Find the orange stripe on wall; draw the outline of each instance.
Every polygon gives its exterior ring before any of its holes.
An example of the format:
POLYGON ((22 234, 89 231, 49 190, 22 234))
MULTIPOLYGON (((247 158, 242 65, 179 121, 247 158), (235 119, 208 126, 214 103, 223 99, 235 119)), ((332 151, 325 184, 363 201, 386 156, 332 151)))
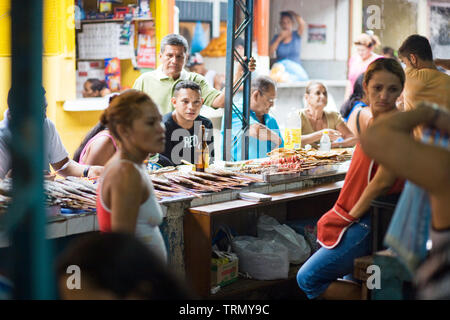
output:
POLYGON ((270 4, 270 0, 255 0, 254 7, 254 27, 253 25, 254 32, 254 37, 257 41, 258 53, 259 56, 269 56, 269 26, 270 4))
POLYGON ((167 4, 168 20, 168 34, 172 34, 174 31, 174 12, 175 0, 167 0, 167 4))

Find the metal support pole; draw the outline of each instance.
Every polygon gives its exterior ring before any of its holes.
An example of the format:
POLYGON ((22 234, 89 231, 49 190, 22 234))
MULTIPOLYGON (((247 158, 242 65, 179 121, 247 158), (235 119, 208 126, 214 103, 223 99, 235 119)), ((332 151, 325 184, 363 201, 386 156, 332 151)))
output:
MULTIPOLYGON (((250 106, 251 84, 251 73, 248 71, 248 75, 245 79, 243 91, 243 97, 244 101, 243 114, 244 121, 242 127, 244 133, 243 137, 242 149, 241 153, 243 159, 247 160, 249 156, 249 137, 248 133, 250 122, 249 123, 250 111, 250 106)), ((249 22, 245 29, 245 48, 244 53, 247 58, 247 64, 249 59, 252 55, 252 46, 253 24, 253 0, 246 0, 246 20, 249 22)))
POLYGON ((226 77, 225 106, 224 118, 223 155, 223 159, 227 161, 234 160, 231 155, 231 147, 238 142, 242 138, 242 152, 241 150, 242 159, 248 159, 248 136, 250 108, 251 74, 248 68, 248 61, 252 54, 253 16, 253 0, 236 0, 228 2, 227 29, 226 77), (244 32, 245 37, 244 42, 245 44, 244 55, 248 58, 245 62, 234 48, 234 41, 244 32), (235 139, 231 142, 232 116, 234 112, 241 121, 242 125, 235 139), (241 85, 244 85, 243 90, 243 106, 241 110, 233 104, 233 97, 241 85), (242 76, 238 79, 234 79, 234 57, 242 65, 244 72, 242 76), (240 9, 244 14, 244 18, 240 25, 236 28, 236 8, 240 9))
POLYGON ((53 265, 50 259, 50 253, 48 243, 45 236, 46 217, 44 205, 43 168, 44 155, 43 132, 44 106, 42 96, 42 35, 43 1, 30 0, 11 1, 12 64, 11 95, 9 110, 11 117, 9 124, 12 135, 11 148, 13 185, 12 190, 12 203, 8 210, 7 217, 7 226, 11 235, 14 257, 13 279, 15 290, 14 299, 54 299, 53 265))

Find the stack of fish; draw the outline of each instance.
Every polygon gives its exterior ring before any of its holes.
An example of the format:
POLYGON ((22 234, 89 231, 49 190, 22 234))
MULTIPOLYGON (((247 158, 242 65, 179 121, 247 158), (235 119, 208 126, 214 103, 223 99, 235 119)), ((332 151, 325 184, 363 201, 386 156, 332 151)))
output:
POLYGON ((166 173, 159 175, 150 175, 154 186, 156 195, 158 199, 180 196, 190 196, 201 197, 201 193, 214 192, 218 192, 225 189, 240 189, 254 182, 263 182, 263 180, 246 175, 241 173, 228 171, 219 169, 209 169, 208 172, 199 172, 195 171, 187 172, 180 172, 166 173))
MULTIPOLYGON (((87 210, 95 210, 96 206, 96 188, 93 183, 83 178, 72 177, 68 177, 65 179, 60 179, 52 181, 47 179, 44 183, 44 188, 46 196, 46 206, 51 206, 58 205, 65 208, 87 210)), ((4 213, 11 201, 11 191, 12 183, 11 179, 7 178, 0 181, 0 213, 4 213)))

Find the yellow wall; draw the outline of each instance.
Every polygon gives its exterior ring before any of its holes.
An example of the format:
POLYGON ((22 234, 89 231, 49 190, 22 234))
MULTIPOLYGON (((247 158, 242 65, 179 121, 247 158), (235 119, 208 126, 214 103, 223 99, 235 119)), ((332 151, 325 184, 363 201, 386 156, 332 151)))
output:
POLYGON ((9 0, 0 0, 0 119, 3 119, 3 114, 7 106, 7 95, 11 82, 11 74, 10 43, 10 17, 9 13, 10 9, 10 4, 9 0))
MULTIPOLYGON (((54 122, 66 148, 72 154, 85 134, 98 120, 100 112, 65 112, 62 107, 65 100, 75 99, 76 76, 75 69, 75 34, 73 20, 73 0, 44 0, 43 49, 43 85, 47 92, 48 107, 47 116, 54 122)), ((3 113, 7 106, 6 101, 7 93, 10 87, 10 80, 11 74, 10 67, 11 63, 10 48, 10 0, 0 0, 0 31, 0 86, 0 118, 3 119, 3 113)))
MULTIPOLYGON (((43 39, 43 84, 47 92, 48 107, 47 115, 55 124, 65 146, 71 156, 85 135, 98 121, 102 111, 76 112, 67 112, 63 110, 64 101, 75 99, 76 83, 75 36, 73 10, 74 0, 44 0, 43 39)), ((6 101, 8 91, 10 87, 11 67, 10 38, 10 0, 0 0, 0 120, 3 119, 3 114, 7 106, 6 101)), ((174 10, 169 10, 168 5, 174 0, 151 0, 151 10, 156 21, 158 50, 160 41, 163 36, 170 32, 168 15, 174 10)), ((139 71, 133 69, 130 60, 121 61, 122 83, 125 87, 132 87, 136 78, 140 75, 139 71)))

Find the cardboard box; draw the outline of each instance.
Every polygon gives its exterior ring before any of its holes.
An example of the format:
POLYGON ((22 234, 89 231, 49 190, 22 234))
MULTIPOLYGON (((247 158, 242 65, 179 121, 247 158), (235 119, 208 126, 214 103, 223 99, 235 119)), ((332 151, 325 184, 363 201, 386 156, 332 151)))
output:
POLYGON ((218 265, 212 259, 211 270, 211 286, 218 286, 216 285, 224 286, 230 284, 238 279, 238 257, 236 259, 226 264, 222 264, 218 265))

